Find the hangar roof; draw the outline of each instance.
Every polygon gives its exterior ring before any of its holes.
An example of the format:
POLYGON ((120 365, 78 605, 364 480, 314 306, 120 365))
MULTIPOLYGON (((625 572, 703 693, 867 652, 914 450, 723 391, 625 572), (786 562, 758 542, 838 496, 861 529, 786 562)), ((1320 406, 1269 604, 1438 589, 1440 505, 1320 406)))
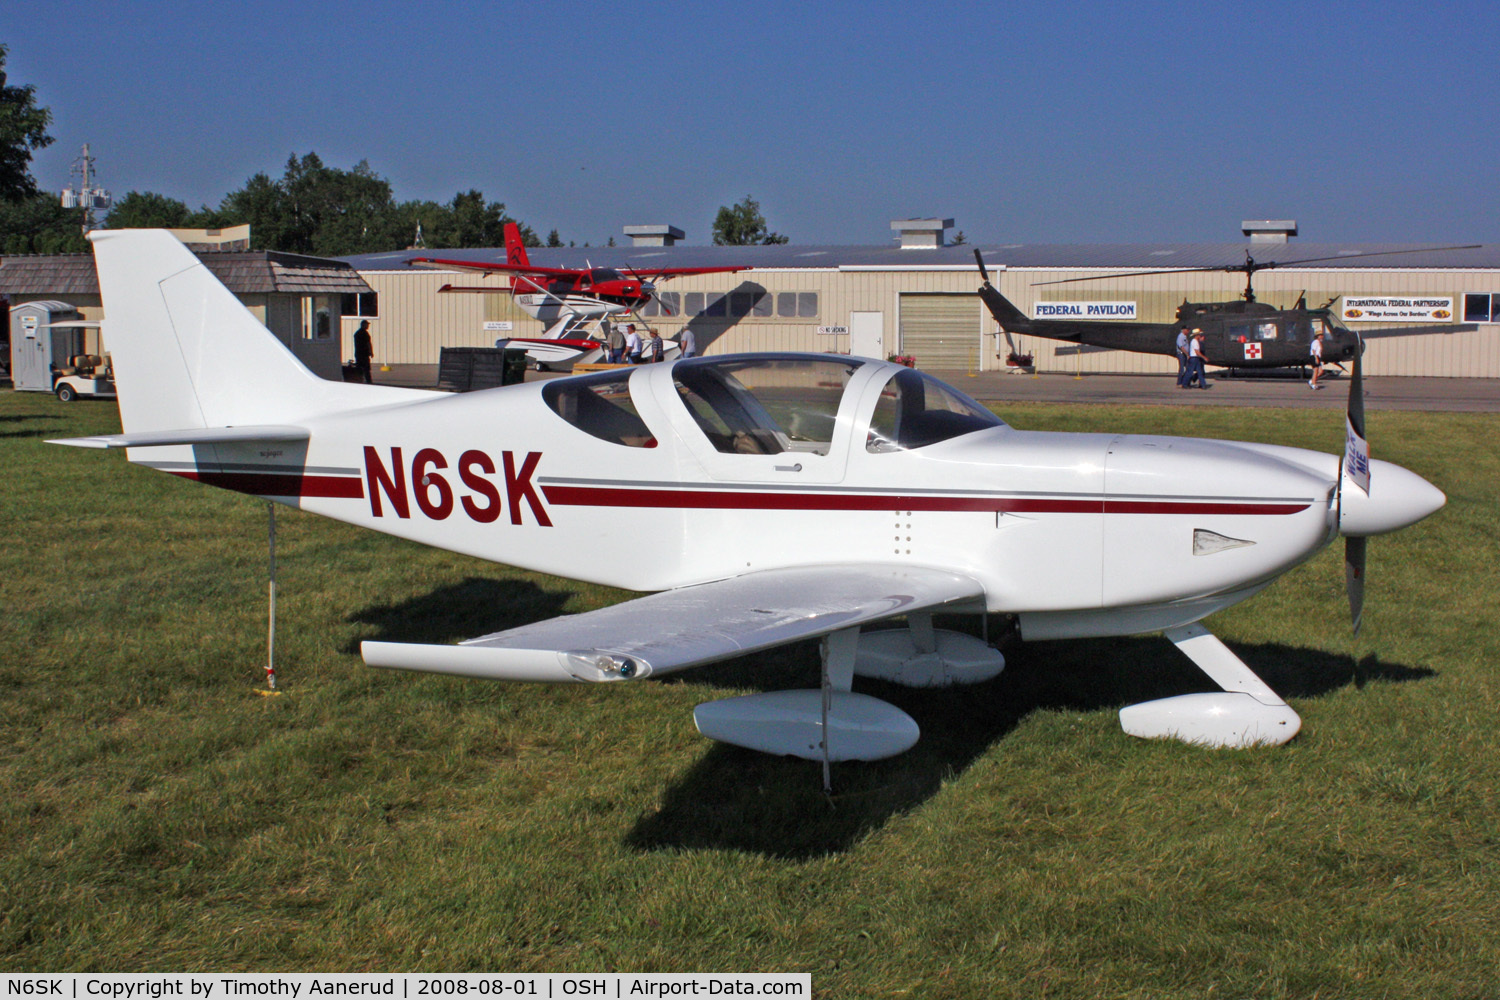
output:
MULTIPOLYGON (((527 248, 531 263, 543 267, 593 267, 636 268, 738 265, 763 269, 973 270, 976 247, 990 268, 1138 270, 1208 267, 1242 264, 1248 252, 1258 261, 1298 261, 1326 258, 1311 267, 1378 269, 1500 269, 1500 243, 1467 250, 1442 249, 1439 244, 1252 244, 1240 242, 1205 244, 968 244, 919 249, 890 246, 720 246, 527 248), (1353 257, 1357 254, 1390 253, 1389 257, 1353 257)), ((407 270, 407 261, 417 256, 504 264, 504 248, 408 250, 342 257, 358 271, 407 270)))
MULTIPOLYGON (((350 265, 342 261, 277 252, 249 251, 245 252, 204 252, 196 255, 231 292, 238 294, 330 294, 371 291, 369 286, 350 265)), ((10 256, 0 259, 0 293, 12 297, 46 295, 97 295, 99 291, 93 256, 86 254, 10 256)))

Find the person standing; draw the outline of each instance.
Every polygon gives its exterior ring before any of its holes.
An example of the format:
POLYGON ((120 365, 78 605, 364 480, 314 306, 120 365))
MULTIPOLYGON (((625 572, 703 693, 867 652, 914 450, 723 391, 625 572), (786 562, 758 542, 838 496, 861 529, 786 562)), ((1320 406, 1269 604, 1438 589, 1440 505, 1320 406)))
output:
POLYGON ((373 343, 368 320, 362 320, 353 337, 356 370, 365 384, 373 384, 371 369, 371 365, 373 354, 373 343))
POLYGON ((696 343, 696 337, 691 327, 685 327, 682 331, 678 338, 681 352, 681 357, 688 358, 697 356, 696 343))
POLYGON ((611 325, 607 336, 608 354, 608 361, 612 364, 621 364, 624 360, 626 338, 618 325, 611 325))
POLYGON ((1324 388, 1318 383, 1323 367, 1323 334, 1321 330, 1315 334, 1311 344, 1312 377, 1309 381, 1309 386, 1315 390, 1324 388))
POLYGON ((650 336, 646 351, 647 360, 652 363, 662 362, 664 358, 664 345, 663 340, 658 330, 653 328, 649 330, 650 336))
POLYGON ((1198 383, 1197 388, 1208 389, 1205 367, 1206 358, 1203 352, 1204 333, 1200 329, 1194 329, 1189 346, 1189 358, 1191 370, 1187 387, 1192 388, 1194 379, 1198 383))
POLYGON ((626 331, 624 349, 628 363, 633 365, 641 363, 642 341, 633 324, 627 324, 625 328, 626 331))
POLYGON ((1189 345, 1190 339, 1189 328, 1184 324, 1180 329, 1176 339, 1176 351, 1179 365, 1176 383, 1178 388, 1188 388, 1188 379, 1191 368, 1189 358, 1189 345))

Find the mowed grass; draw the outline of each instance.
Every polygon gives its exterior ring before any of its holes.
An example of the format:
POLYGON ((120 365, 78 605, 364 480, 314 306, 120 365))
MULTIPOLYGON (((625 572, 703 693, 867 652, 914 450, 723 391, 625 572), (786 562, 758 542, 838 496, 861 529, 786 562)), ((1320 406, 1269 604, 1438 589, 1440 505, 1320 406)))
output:
MULTIPOLYGON (((1371 413, 1373 452, 1414 469, 1448 491, 1450 506, 1424 524, 1373 542, 1364 632, 1350 636, 1338 546, 1207 624, 1299 709, 1305 729, 1284 748, 1218 752, 1126 737, 1117 724, 1120 705, 1211 686, 1162 637, 1020 645, 1000 679, 971 689, 921 693, 860 683, 914 715, 925 734, 915 750, 885 763, 836 765, 834 799, 821 795, 818 766, 713 745, 694 732, 691 707, 716 696, 817 683, 811 644, 642 685, 512 686, 369 670, 355 652, 361 638, 445 641, 612 602, 628 595, 441 553, 283 508, 278 511, 281 697, 263 697, 266 504, 128 466, 120 455, 44 446, 42 439, 118 429, 114 406, 0 392, 0 561, 0 971, 263 970, 810 971, 818 995, 832 997, 1492 997, 1500 987, 1500 710, 1497 552, 1500 416, 1371 413)), ((1193 434, 1340 450, 1342 419, 1315 411, 1019 406, 1001 412, 1022 428, 1193 434)))

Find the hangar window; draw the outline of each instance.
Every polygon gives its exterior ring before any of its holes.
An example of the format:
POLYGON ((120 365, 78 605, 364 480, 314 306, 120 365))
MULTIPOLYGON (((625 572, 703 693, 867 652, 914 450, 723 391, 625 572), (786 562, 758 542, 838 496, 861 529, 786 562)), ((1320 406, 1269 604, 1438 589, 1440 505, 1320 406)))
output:
POLYGON ((681 300, 681 292, 659 292, 649 301, 641 307, 640 314, 644 317, 671 316, 680 316, 682 311, 681 300))
POLYGON ((630 447, 655 448, 657 441, 639 415, 629 393, 628 384, 630 373, 606 372, 598 375, 549 381, 542 390, 543 399, 551 409, 571 425, 601 440, 630 447))
POLYGON ((1464 310, 1463 321, 1469 323, 1495 322, 1500 323, 1500 294, 1480 293, 1469 293, 1464 295, 1464 310))
POLYGON ((745 317, 801 319, 816 318, 819 314, 819 292, 783 292, 774 294, 762 289, 727 292, 660 292, 639 311, 643 317, 675 316, 736 317, 745 317))
POLYGON ((743 317, 752 315, 762 317, 770 316, 772 312, 772 299, 769 293, 763 290, 755 291, 739 291, 731 292, 729 296, 729 315, 737 317, 743 317))
POLYGON ((341 295, 341 315, 347 317, 378 318, 378 293, 374 292, 366 293, 345 293, 341 295))
POLYGON ((895 374, 882 389, 868 432, 866 446, 871 453, 882 453, 919 448, 975 431, 1005 425, 1001 419, 968 396, 914 369, 903 369, 895 374))
POLYGON ((777 295, 777 315, 786 318, 816 318, 818 314, 818 292, 782 292, 777 295))

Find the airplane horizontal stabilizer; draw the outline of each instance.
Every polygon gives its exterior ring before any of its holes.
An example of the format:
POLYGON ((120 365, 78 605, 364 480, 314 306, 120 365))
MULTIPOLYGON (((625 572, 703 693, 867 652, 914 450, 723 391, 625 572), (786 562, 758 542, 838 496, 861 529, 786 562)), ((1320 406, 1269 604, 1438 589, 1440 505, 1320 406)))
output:
POLYGON ((939 569, 869 565, 837 565, 766 571, 660 593, 583 614, 554 618, 450 646, 363 642, 362 656, 372 666, 520 681, 600 681, 633 679, 685 669, 907 614, 943 608, 981 609, 984 589, 973 579, 939 569))
POLYGON ((255 425, 232 427, 188 428, 176 430, 148 431, 76 438, 48 440, 46 443, 86 448, 103 449, 176 445, 202 445, 238 442, 286 442, 307 441, 310 435, 306 428, 288 425, 255 425))

